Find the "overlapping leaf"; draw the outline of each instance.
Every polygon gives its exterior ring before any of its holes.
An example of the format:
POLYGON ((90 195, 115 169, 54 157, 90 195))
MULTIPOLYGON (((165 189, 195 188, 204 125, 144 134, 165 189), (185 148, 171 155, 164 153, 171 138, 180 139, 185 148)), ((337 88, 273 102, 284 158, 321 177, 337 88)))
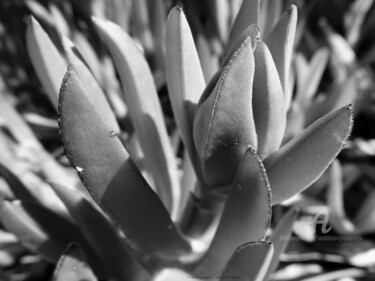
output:
POLYGON ((178 174, 175 159, 172 148, 169 141, 160 104, 151 73, 145 58, 131 37, 127 34, 118 26, 112 23, 97 19, 94 19, 94 24, 108 46, 121 79, 123 89, 131 118, 140 141, 141 146, 145 154, 147 161, 145 161, 146 168, 151 171, 154 178, 159 196, 171 212, 173 217, 177 214, 178 208, 172 204, 179 201, 179 185, 178 174))
POLYGON ((199 263, 195 271, 203 276, 209 275, 216 276, 222 271, 236 249, 243 244, 253 241, 262 241, 264 238, 271 219, 271 195, 267 177, 265 170, 261 161, 253 149, 249 147, 246 152, 238 169, 237 174, 232 187, 229 193, 219 225, 209 249, 206 254, 199 263))
POLYGON ((97 203, 111 215, 122 227, 126 235, 138 248, 151 255, 156 255, 173 258, 177 255, 190 251, 190 246, 181 236, 173 224, 166 210, 155 193, 151 189, 138 170, 118 138, 97 112, 71 71, 68 71, 64 80, 61 92, 59 104, 61 136, 69 161, 79 170, 79 175, 97 203))
POLYGON ((350 106, 344 106, 323 117, 314 123, 268 158, 264 162, 272 189, 273 199, 273 204, 277 204, 294 195, 306 188, 312 183, 326 170, 328 166, 341 150, 351 131, 352 125, 352 115, 350 106))
POLYGON ((257 139, 253 115, 252 102, 252 98, 254 71, 255 66, 254 63, 252 37, 249 36, 244 39, 239 47, 234 53, 222 72, 219 80, 212 92, 199 106, 194 123, 194 128, 193 133, 194 141, 201 163, 204 177, 207 184, 211 186, 230 184, 233 179, 238 166, 248 146, 251 145, 255 148, 257 147, 257 139))

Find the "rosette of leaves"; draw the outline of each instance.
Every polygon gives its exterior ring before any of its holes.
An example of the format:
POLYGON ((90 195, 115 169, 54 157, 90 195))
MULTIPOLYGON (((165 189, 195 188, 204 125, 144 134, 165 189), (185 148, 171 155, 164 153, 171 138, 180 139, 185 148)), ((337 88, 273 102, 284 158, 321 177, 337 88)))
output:
MULTIPOLYGON (((290 103, 289 76, 297 14, 296 7, 292 6, 282 15, 265 42, 259 40, 258 13, 253 13, 248 17, 248 11, 258 11, 259 1, 244 1, 234 23, 220 68, 206 86, 190 29, 181 8, 175 7, 168 17, 166 43, 166 63, 169 94, 177 126, 186 151, 183 166, 183 177, 179 179, 179 170, 166 128, 152 75, 144 56, 133 39, 118 26, 108 21, 94 19, 93 23, 109 50, 120 78, 123 91, 123 99, 126 103, 143 158, 123 139, 111 107, 88 67, 65 44, 69 67, 65 74, 58 98, 59 123, 61 139, 70 162, 76 168, 83 183, 90 195, 53 184, 54 190, 69 211, 69 215, 62 216, 28 201, 29 197, 22 192, 24 202, 6 202, 2 204, 3 223, 10 230, 16 233, 23 243, 54 262, 69 242, 76 241, 82 250, 71 245, 60 260, 53 280, 63 280, 69 278, 94 280, 98 277, 119 280, 184 280, 192 277, 221 279, 228 275, 241 280, 266 280, 276 267, 286 241, 279 239, 281 235, 288 237, 297 214, 294 210, 287 212, 276 226, 271 236, 265 239, 271 216, 271 206, 289 198, 306 188, 320 176, 341 150, 350 132, 352 123, 350 106, 344 106, 324 116, 287 143, 283 144, 286 122, 286 114, 290 103), (75 275, 68 271, 72 263, 75 268, 75 275), (69 229, 63 236, 58 229, 69 229)), ((47 73, 46 68, 59 57, 59 71, 65 63, 50 43, 47 50, 41 50, 40 42, 48 40, 38 24, 30 22, 29 35, 33 54, 40 55, 33 61, 39 74, 47 73)), ((49 76, 44 83, 54 89, 59 78, 49 76)))

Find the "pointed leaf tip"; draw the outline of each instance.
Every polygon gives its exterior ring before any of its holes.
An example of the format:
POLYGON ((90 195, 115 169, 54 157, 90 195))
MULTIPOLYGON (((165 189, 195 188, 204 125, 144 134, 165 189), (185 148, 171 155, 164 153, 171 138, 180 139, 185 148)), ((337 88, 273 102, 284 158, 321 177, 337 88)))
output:
POLYGON ((351 106, 347 105, 340 108, 330 113, 318 120, 302 132, 296 137, 265 160, 264 164, 271 184, 273 199, 273 204, 279 203, 291 197, 306 188, 319 178, 329 165, 342 149, 351 132, 353 121, 351 106))

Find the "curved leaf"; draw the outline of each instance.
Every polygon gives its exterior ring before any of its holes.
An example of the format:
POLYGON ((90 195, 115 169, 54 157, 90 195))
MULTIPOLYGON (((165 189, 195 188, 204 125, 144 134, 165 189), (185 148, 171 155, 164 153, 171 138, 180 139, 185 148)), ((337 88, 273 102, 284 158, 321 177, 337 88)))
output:
POLYGON ((264 159, 279 148, 282 142, 284 136, 286 125, 286 111, 284 102, 284 97, 282 88, 277 70, 271 55, 267 47, 262 41, 258 41, 254 54, 255 62, 255 69, 253 91, 253 101, 254 119, 256 126, 256 130, 258 138, 258 147, 257 152, 262 159, 264 159))
POLYGON ((279 21, 276 25, 271 32, 269 37, 266 43, 270 51, 275 62, 276 67, 278 71, 283 89, 284 92, 286 108, 288 108, 291 100, 289 86, 288 88, 289 80, 289 75, 292 57, 293 48, 297 22, 297 8, 295 5, 291 5, 288 9, 282 16, 279 21))
POLYGON ((260 3, 260 0, 244 0, 238 12, 232 27, 227 44, 227 49, 230 49, 233 43, 237 42, 247 27, 253 24, 259 26, 260 3))
POLYGON ((166 66, 169 95, 173 111, 177 125, 181 133, 182 140, 187 148, 190 157, 194 160, 195 154, 195 150, 192 138, 193 120, 197 104, 205 86, 205 82, 197 52, 194 44, 194 40, 184 14, 181 7, 175 7, 170 13, 168 18, 167 27, 166 47, 167 61, 166 66))
POLYGON ((147 274, 135 260, 135 259, 129 252, 130 249, 125 247, 117 231, 104 215, 93 206, 85 197, 74 191, 55 184, 52 185, 54 190, 67 207, 72 216, 80 227, 80 229, 93 248, 103 261, 110 275, 119 280, 125 280, 133 278, 137 274, 143 273, 147 274))
POLYGON ((65 280, 73 281, 83 281, 81 280, 90 281, 94 281, 98 280, 86 262, 86 259, 84 254, 81 250, 78 245, 74 244, 70 244, 64 252, 59 260, 52 278, 52 281, 67 281, 65 280))
POLYGON ((251 145, 256 149, 257 141, 252 106, 252 97, 254 70, 254 62, 252 38, 250 36, 245 39, 237 50, 233 54, 227 65, 225 67, 216 86, 213 91, 199 107, 197 111, 194 123, 193 136, 196 149, 200 159, 204 178, 208 186, 215 186, 229 184, 232 182, 239 164, 248 146, 251 145))
POLYGON ((253 243, 250 243, 243 245, 237 249, 229 261, 222 275, 227 278, 231 278, 242 281, 252 280, 253 281, 263 281, 268 267, 270 262, 273 255, 273 247, 272 243, 268 242, 257 242, 253 243))
MULTIPOLYGON (((69 64, 78 76, 81 83, 91 102, 95 109, 98 113, 105 121, 115 132, 115 133, 119 133, 120 131, 116 118, 105 96, 105 95, 97 81, 91 72, 85 64, 79 57, 79 52, 74 45, 67 37, 63 37, 63 44, 69 64)), ((71 82, 74 82, 73 78, 71 82)))
POLYGON ((177 215, 178 207, 175 203, 179 201, 179 180, 176 162, 166 129, 162 111, 151 72, 145 58, 131 37, 118 26, 110 22, 97 19, 93 19, 94 23, 98 31, 103 38, 109 49, 121 79, 130 116, 135 128, 136 133, 139 137, 140 143, 145 155, 145 163, 146 167, 152 174, 156 184, 156 189, 163 202, 171 212, 173 218, 177 215))
POLYGON ((243 244, 252 241, 260 241, 264 239, 267 230, 270 223, 271 215, 271 193, 266 173, 261 160, 250 146, 244 156, 238 169, 232 188, 229 193, 219 225, 209 249, 198 265, 195 271, 199 275, 206 276, 207 274, 217 276, 223 269, 236 249, 243 244))
POLYGON ((167 211, 157 196, 149 186, 138 170, 120 141, 99 115, 82 89, 75 83, 71 83, 72 71, 68 71, 62 86, 59 105, 61 137, 65 150, 70 161, 79 171, 79 175, 96 202, 112 216, 121 226, 129 240, 133 242, 137 248, 151 255, 160 255, 172 258, 183 252, 190 251, 190 245, 181 237, 170 218, 167 211))
POLYGON ((292 208, 288 211, 279 219, 275 228, 273 229, 272 234, 269 240, 273 243, 274 252, 269 266, 267 270, 266 276, 265 280, 268 280, 267 276, 268 277, 276 270, 278 265, 280 261, 280 256, 285 250, 288 244, 289 240, 292 230, 293 225, 298 215, 298 211, 292 208))
POLYGON ((291 197, 306 188, 320 177, 344 146, 346 140, 350 134, 352 126, 352 114, 350 104, 336 110, 318 120, 264 161, 268 177, 272 188, 273 204, 279 203, 291 197))
POLYGON ((52 104, 57 108, 60 86, 67 68, 67 64, 58 51, 54 44, 40 25, 33 17, 30 17, 27 27, 26 36, 27 49, 32 63, 39 79, 41 82, 52 104))
POLYGON ((28 249, 39 254, 49 261, 56 263, 64 249, 63 247, 51 239, 36 223, 30 216, 17 206, 13 203, 6 201, 1 202, 1 221, 5 228, 9 231, 16 235, 22 244, 28 249))

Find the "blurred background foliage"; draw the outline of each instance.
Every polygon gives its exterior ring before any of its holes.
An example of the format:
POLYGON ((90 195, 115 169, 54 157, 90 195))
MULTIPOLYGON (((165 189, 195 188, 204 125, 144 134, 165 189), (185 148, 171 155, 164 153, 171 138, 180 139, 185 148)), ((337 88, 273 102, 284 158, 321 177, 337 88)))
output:
MULTIPOLYGON (((297 4, 299 17, 292 64, 291 87, 292 99, 288 113, 287 135, 289 139, 315 120, 339 106, 349 103, 354 105, 355 125, 350 140, 336 161, 318 181, 296 198, 274 207, 272 221, 277 221, 288 205, 300 207, 300 215, 294 226, 292 239, 281 261, 280 268, 272 278, 278 280, 374 280, 375 258, 375 89, 374 81, 375 61, 375 6, 372 0, 298 0, 294 1, 262 0, 261 5, 262 20, 260 24, 261 36, 266 37, 270 32, 262 26, 271 26, 291 3, 297 4), (316 214, 330 213, 330 224, 334 229, 327 234, 321 233, 320 225, 314 225, 310 223, 316 214), (331 242, 329 236, 336 237, 331 242), (324 238, 317 241, 316 236, 324 238)), ((105 46, 101 41, 91 22, 92 15, 114 21, 138 41, 150 65, 158 91, 169 133, 176 146, 177 155, 182 158, 184 149, 178 142, 166 85, 165 70, 165 23, 169 10, 176 4, 182 4, 193 33, 206 81, 218 70, 231 24, 241 4, 240 0, 173 1, 169 0, 84 0, 80 1, 56 0, 0 0, 0 176, 0 200, 14 198, 10 186, 20 180, 23 184, 37 188, 38 195, 50 198, 47 179, 52 177, 75 185, 79 185, 75 170, 70 167, 59 139, 56 111, 33 67, 26 44, 26 27, 30 15, 34 16, 47 32, 60 52, 64 54, 64 47, 59 34, 63 34, 73 41, 92 70, 107 96, 126 137, 131 135, 133 128, 127 114, 127 108, 119 94, 120 89, 116 73, 105 46), (9 171, 17 177, 10 176, 9 171)), ((53 265, 34 255, 17 241, 16 237, 1 227, 0 232, 0 280, 47 280, 53 271, 53 265)))

